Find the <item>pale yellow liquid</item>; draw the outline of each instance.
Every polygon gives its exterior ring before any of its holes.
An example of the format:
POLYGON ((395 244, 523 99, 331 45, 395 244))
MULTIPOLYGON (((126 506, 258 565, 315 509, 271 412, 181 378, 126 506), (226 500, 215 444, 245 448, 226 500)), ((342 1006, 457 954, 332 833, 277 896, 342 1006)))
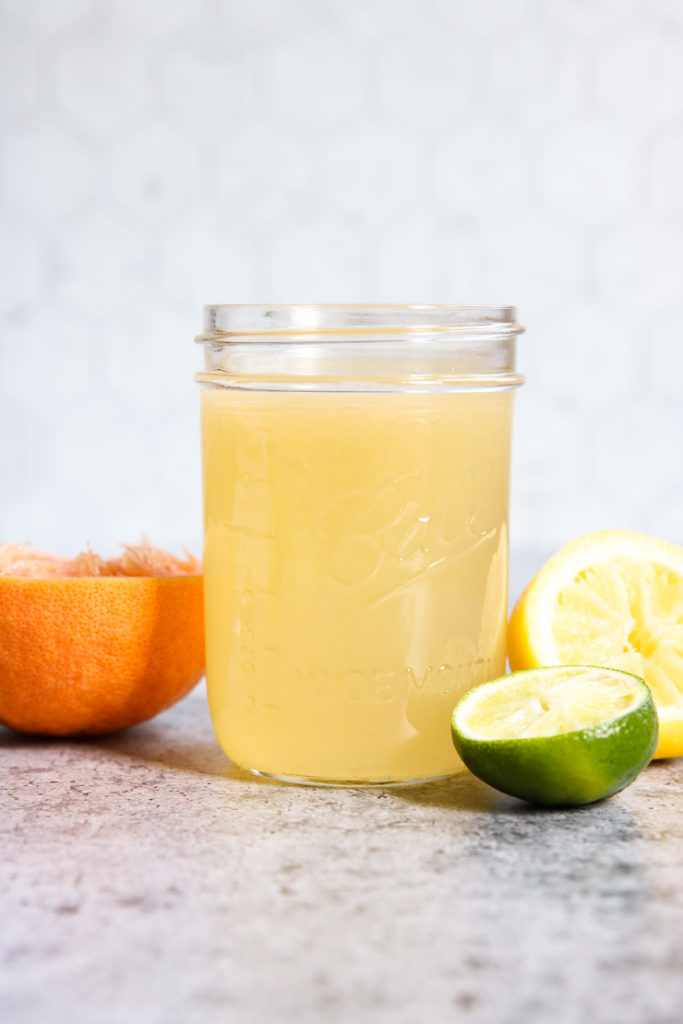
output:
POLYGON ((461 767, 450 737, 450 712, 465 689, 504 672, 507 581, 507 509, 511 392, 412 394, 242 392, 220 388, 202 389, 205 500, 205 578, 208 690, 215 733, 228 755, 241 766, 282 777, 328 781, 397 781, 450 775, 461 767))

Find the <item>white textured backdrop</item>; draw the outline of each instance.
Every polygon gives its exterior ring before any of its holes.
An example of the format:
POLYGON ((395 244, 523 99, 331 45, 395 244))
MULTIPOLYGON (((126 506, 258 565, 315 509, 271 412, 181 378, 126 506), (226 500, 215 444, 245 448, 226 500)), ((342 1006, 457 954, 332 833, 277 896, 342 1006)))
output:
POLYGON ((512 531, 517 546, 549 548, 586 529, 625 525, 683 542, 683 2, 670 0, 0 0, 2 120, 2 204, 0 392, 0 539, 33 542, 69 553, 88 539, 109 549, 117 539, 135 539, 143 528, 159 543, 200 545, 200 489, 194 335, 200 327, 202 303, 210 301, 425 301, 516 304, 529 331, 520 344, 520 364, 529 380, 518 401, 512 531))

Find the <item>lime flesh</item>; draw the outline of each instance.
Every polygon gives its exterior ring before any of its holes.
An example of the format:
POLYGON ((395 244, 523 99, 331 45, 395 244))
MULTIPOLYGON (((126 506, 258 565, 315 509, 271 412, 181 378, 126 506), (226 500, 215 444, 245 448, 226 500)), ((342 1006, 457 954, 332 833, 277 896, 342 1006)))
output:
POLYGON ((452 714, 452 740, 465 765, 478 777, 500 791, 534 803, 567 806, 586 804, 611 796, 629 785, 652 758, 658 739, 658 719, 650 690, 642 678, 621 671, 587 666, 566 666, 522 671, 475 687, 458 702, 452 714))

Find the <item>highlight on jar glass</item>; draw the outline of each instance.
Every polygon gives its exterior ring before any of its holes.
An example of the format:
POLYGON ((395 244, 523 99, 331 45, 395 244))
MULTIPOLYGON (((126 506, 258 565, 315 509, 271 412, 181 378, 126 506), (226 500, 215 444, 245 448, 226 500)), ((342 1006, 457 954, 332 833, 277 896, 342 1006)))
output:
POLYGON ((463 768, 451 741, 450 718, 454 705, 467 689, 504 673, 507 600, 509 455, 514 390, 524 381, 515 368, 516 338, 522 332, 513 307, 347 305, 216 306, 205 307, 204 371, 196 376, 201 385, 205 537, 204 563, 208 695, 215 734, 228 756, 243 768, 284 781, 339 785, 405 784, 449 776, 463 768))

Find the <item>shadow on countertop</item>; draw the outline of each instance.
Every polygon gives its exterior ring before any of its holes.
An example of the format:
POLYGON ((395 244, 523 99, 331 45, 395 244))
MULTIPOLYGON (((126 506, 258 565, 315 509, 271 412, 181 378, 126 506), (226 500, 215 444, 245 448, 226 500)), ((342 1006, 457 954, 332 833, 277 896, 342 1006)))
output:
POLYGON ((331 793, 349 792, 360 798, 393 799, 410 803, 475 812, 482 812, 498 808, 502 801, 512 805, 519 803, 496 792, 465 772, 450 779, 416 786, 368 787, 353 787, 299 786, 255 775, 237 766, 226 757, 214 737, 207 706, 201 701, 190 699, 168 710, 149 722, 107 736, 61 738, 20 734, 0 726, 0 750, 43 750, 50 761, 61 748, 80 752, 81 756, 99 759, 103 756, 122 761, 179 772, 274 789, 291 791, 302 788, 309 794, 315 792, 328 799, 331 793))
MULTIPOLYGON (((231 762, 215 741, 207 706, 201 699, 189 698, 150 721, 112 735, 64 739, 20 734, 0 726, 0 751, 45 751, 47 755, 65 747, 78 751, 85 757, 100 758, 104 755, 123 761, 185 773, 278 790, 292 790, 300 787, 252 774, 231 762)), ((347 790, 359 798, 391 799, 397 802, 460 812, 482 813, 493 812, 522 819, 605 815, 605 805, 618 806, 607 800, 582 808, 541 808, 499 793, 464 770, 448 779, 417 785, 382 787, 304 787, 309 794, 314 790, 322 795, 347 790)), ((661 790, 662 784, 666 783, 672 761, 659 761, 651 764, 638 781, 638 788, 647 793, 661 790)))
POLYGON ((388 792, 406 802, 425 806, 462 811, 483 812, 526 809, 531 806, 498 792, 464 770, 448 779, 423 784, 391 788, 388 792))
POLYGON ((94 755, 103 752, 117 758, 149 765, 158 765, 175 771, 226 778, 238 778, 257 782, 261 781, 233 765, 222 751, 214 738, 207 709, 202 701, 190 698, 147 722, 112 734, 96 736, 68 737, 64 738, 21 734, 0 726, 0 750, 43 749, 54 752, 65 747, 82 751, 85 757, 90 750, 94 755))

